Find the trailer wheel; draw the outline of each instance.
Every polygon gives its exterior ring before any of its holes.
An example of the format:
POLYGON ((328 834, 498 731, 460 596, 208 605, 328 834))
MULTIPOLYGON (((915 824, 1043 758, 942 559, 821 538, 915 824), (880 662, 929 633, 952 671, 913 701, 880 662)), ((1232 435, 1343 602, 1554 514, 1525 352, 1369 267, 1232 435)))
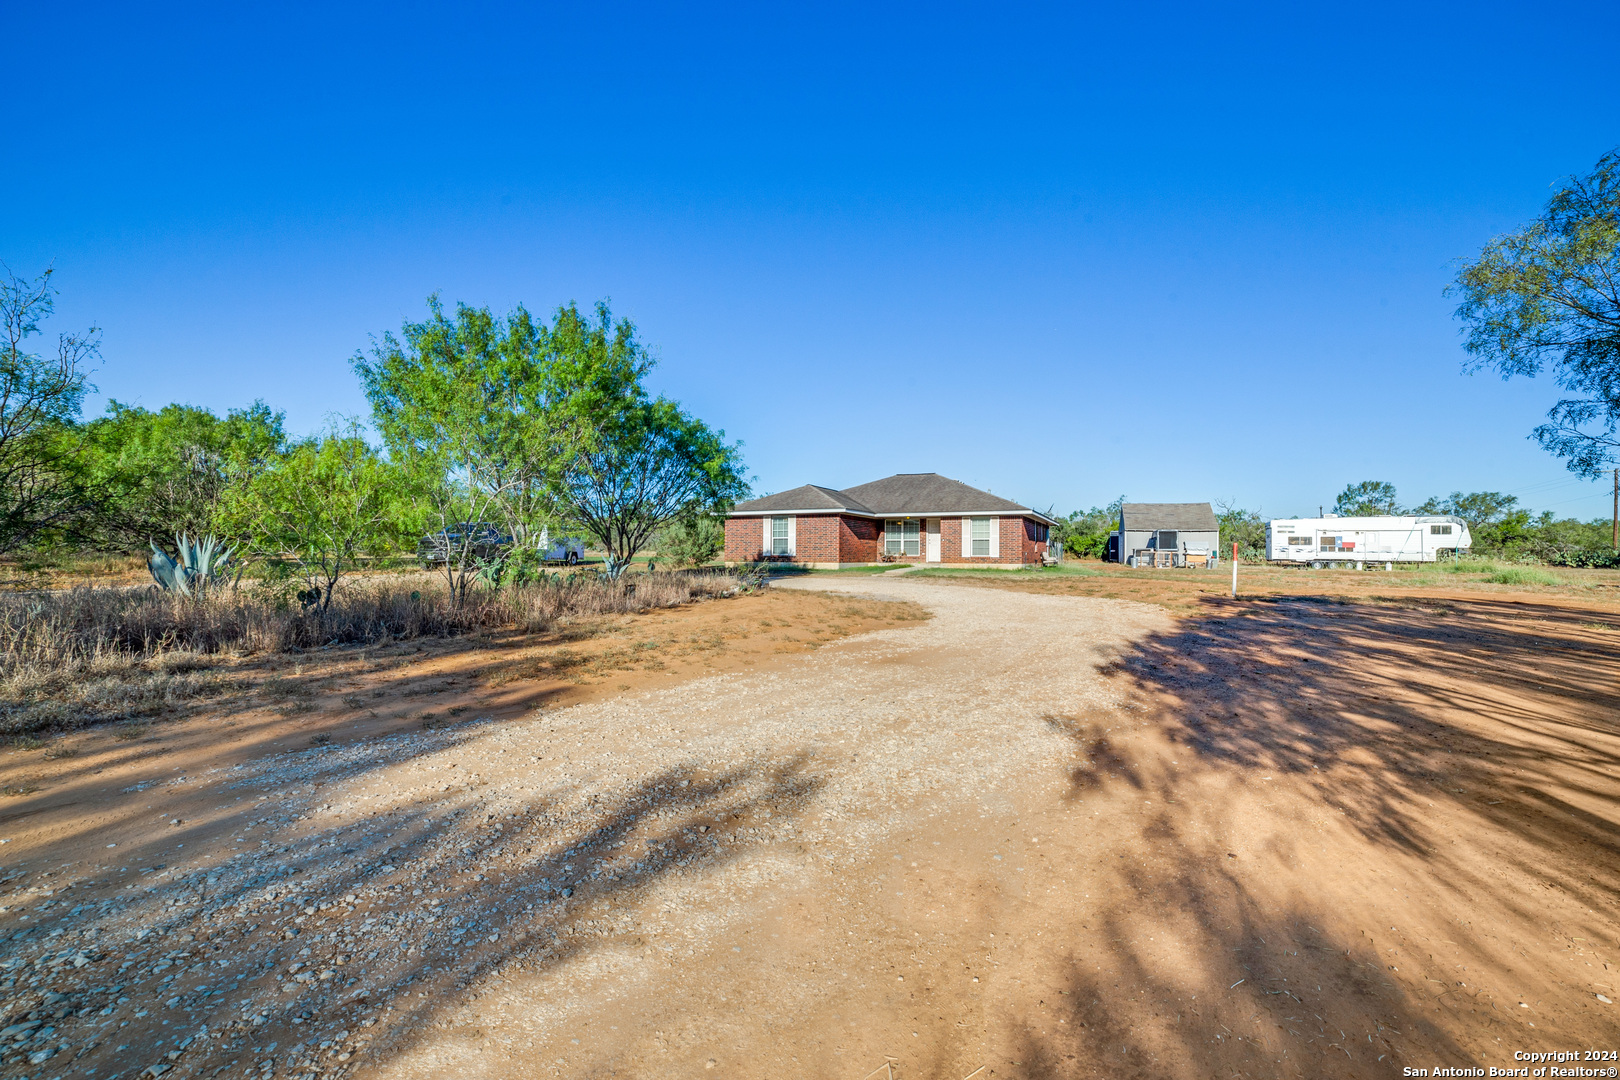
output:
POLYGON ((565 560, 567 565, 572 566, 577 565, 579 558, 578 554, 572 551, 569 551, 565 560))
POLYGON ((1324 568, 1324 563, 1320 560, 1313 560, 1309 565, 1312 570, 1320 570, 1324 568))

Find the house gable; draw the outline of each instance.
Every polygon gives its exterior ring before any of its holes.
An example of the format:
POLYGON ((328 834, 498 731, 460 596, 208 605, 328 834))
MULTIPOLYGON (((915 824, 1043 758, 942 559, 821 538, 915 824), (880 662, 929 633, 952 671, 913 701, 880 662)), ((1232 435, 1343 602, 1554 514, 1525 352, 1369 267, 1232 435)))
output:
POLYGON ((737 504, 727 516, 725 555, 727 562, 779 558, 815 566, 866 565, 883 559, 960 565, 1013 566, 1039 564, 1047 550, 1047 528, 1054 523, 1043 513, 935 473, 899 474, 844 490, 811 484, 737 504), (963 541, 970 522, 977 517, 995 520, 988 554, 974 556, 963 541), (766 534, 771 518, 790 517, 793 540, 788 553, 771 555, 766 534), (903 528, 906 536, 903 545, 890 533, 903 528), (928 559, 929 550, 935 550, 938 558, 928 559))

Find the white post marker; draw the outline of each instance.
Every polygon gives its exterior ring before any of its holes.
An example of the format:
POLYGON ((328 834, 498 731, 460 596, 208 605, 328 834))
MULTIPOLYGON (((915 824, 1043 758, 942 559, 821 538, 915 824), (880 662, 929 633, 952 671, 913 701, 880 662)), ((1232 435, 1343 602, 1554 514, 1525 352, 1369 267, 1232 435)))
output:
POLYGON ((1235 541, 1232 546, 1232 575, 1231 596, 1236 599, 1237 593, 1238 561, 1238 555, 1239 545, 1235 541))

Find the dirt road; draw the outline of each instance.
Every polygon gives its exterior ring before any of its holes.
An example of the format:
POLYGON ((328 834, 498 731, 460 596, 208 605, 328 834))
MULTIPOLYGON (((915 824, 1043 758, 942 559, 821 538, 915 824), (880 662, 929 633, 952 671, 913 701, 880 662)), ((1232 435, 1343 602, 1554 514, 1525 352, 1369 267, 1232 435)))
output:
POLYGON ((131 866, 110 846, 98 867, 61 867, 62 896, 35 869, 4 923, 8 1005, 8 1075, 375 1076, 864 1076, 890 1062, 896 1076, 1397 1076, 1402 1066, 1512 1065, 1515 1050, 1617 1049, 1617 824, 1619 741, 1613 706, 1620 636, 1577 608, 1500 599, 1340 605, 1301 599, 1235 604, 1192 620, 1126 601, 1043 596, 883 577, 806 584, 922 603, 933 619, 837 642, 768 671, 724 674, 525 717, 268 756, 130 793, 164 815, 172 799, 206 790, 229 834, 131 866))

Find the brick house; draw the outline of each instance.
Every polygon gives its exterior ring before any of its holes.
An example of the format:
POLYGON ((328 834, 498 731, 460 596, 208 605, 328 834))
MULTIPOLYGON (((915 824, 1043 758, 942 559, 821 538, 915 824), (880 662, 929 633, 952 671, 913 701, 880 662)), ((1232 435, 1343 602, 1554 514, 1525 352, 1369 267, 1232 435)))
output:
POLYGON ((890 561, 1018 568, 1040 564, 1047 549, 1051 518, 1027 507, 934 473, 900 474, 845 490, 809 485, 738 504, 726 519, 724 558, 729 563, 771 559, 819 568, 841 568, 890 561))

